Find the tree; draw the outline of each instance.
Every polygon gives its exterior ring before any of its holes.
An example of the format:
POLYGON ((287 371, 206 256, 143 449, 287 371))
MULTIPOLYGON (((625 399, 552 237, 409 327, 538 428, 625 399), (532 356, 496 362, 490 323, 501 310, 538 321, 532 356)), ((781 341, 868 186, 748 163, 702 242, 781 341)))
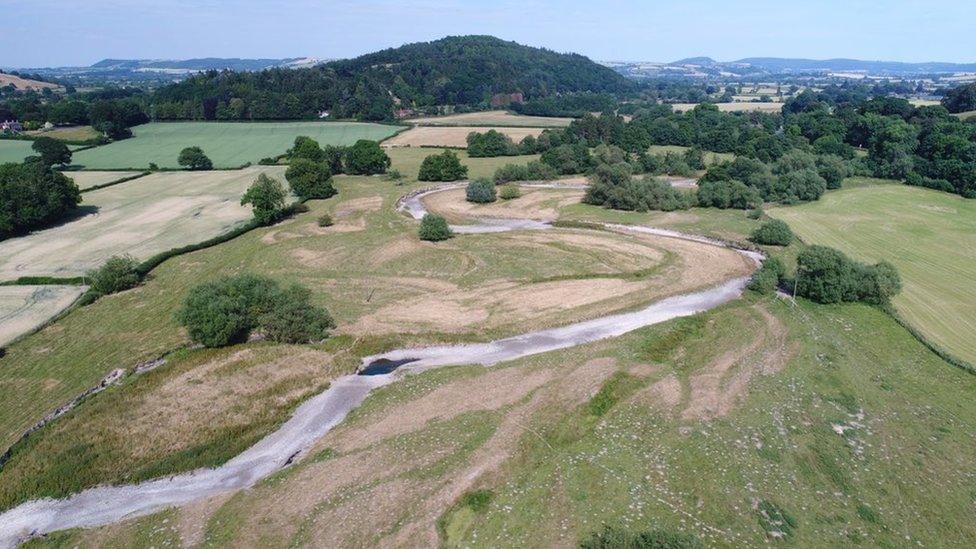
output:
POLYGON ((582 173, 588 169, 592 164, 592 160, 588 149, 585 144, 581 143, 575 144, 564 144, 550 149, 543 153, 541 157, 542 162, 550 165, 561 175, 582 173))
POLYGON ((446 220, 440 216, 428 213, 422 218, 418 233, 421 240, 430 241, 442 241, 451 238, 453 234, 446 220))
POLYGON ((211 161, 200 147, 196 146, 191 146, 183 149, 180 153, 178 159, 178 164, 189 170, 211 170, 213 166, 211 161))
POLYGON ((21 164, 8 163, 0 165, 0 239, 41 227, 62 219, 75 209, 81 200, 81 194, 74 181, 42 162, 29 162, 21 164))
POLYGON ((493 177, 494 183, 499 184, 517 181, 547 181, 555 179, 559 176, 554 169, 549 165, 538 161, 533 161, 526 164, 507 164, 497 169, 493 177))
POLYGON ((319 341, 327 337, 330 329, 335 328, 335 323, 328 311, 323 308, 316 307, 311 304, 311 292, 306 288, 297 284, 277 293, 272 299, 270 309, 259 316, 257 323, 261 331, 269 340, 281 343, 302 343, 319 341))
POLYGON ((241 199, 241 205, 252 204, 255 220, 262 225, 267 225, 277 220, 280 216, 285 204, 286 191, 279 181, 262 173, 251 185, 241 199))
POLYGON ((749 289, 762 294, 770 294, 776 289, 785 273, 785 268, 779 258, 771 257, 764 260, 760 268, 752 276, 748 285, 749 289))
POLYGON ((799 201, 811 201, 818 200, 828 186, 826 182, 815 170, 807 168, 781 175, 775 182, 770 198, 788 203, 799 201))
POLYGON ((44 164, 49 166, 58 165, 65 165, 70 163, 72 157, 72 153, 64 143, 49 137, 38 137, 32 144, 32 149, 40 155, 41 160, 44 164))
POLYGON ((473 132, 469 133, 466 139, 469 157, 483 157, 514 156, 519 154, 519 147, 515 145, 509 137, 493 129, 491 129, 484 133, 473 132))
POLYGON ((495 184, 490 180, 486 178, 479 178, 469 182, 466 188, 466 200, 470 202, 479 203, 488 203, 497 201, 497 196, 495 184))
POLYGON ((290 159, 306 159, 315 162, 320 162, 324 160, 324 152, 317 141, 307 136, 297 136, 294 141, 293 147, 287 153, 290 159))
POLYGON ((955 87, 947 91, 940 103, 951 113, 958 113, 976 110, 976 84, 969 84, 955 87))
POLYGON ((840 188, 844 179, 849 175, 849 171, 847 163, 840 157, 832 154, 818 156, 816 161, 817 171, 820 176, 825 180, 827 189, 836 189, 840 188))
POLYGON ((427 156, 422 163, 419 171, 418 180, 423 181, 455 181, 463 179, 467 176, 468 168, 461 164, 459 157, 453 151, 445 150, 440 154, 427 156))
POLYGON ((86 277, 90 285, 90 290, 98 295, 108 295, 135 287, 140 281, 138 270, 138 262, 128 254, 121 256, 112 256, 98 269, 88 272, 86 277))
POLYGON ((347 149, 345 155, 345 172, 351 175, 369 175, 385 173, 391 163, 389 156, 385 153, 377 142, 366 140, 359 140, 352 146, 347 149))
POLYGON ((783 221, 777 219, 773 219, 764 223, 752 233, 750 240, 758 244, 765 245, 788 246, 792 241, 794 237, 789 225, 783 221))
POLYGON ((853 264, 844 254, 837 250, 821 246, 811 246, 801 251, 797 258, 797 273, 795 281, 797 295, 803 296, 820 303, 837 303, 847 301, 855 301, 857 297, 856 273, 853 264))
POLYGON ((285 173, 285 177, 288 182, 293 194, 304 199, 323 199, 334 196, 337 192, 332 183, 329 168, 323 163, 301 157, 297 157, 292 160, 285 173))

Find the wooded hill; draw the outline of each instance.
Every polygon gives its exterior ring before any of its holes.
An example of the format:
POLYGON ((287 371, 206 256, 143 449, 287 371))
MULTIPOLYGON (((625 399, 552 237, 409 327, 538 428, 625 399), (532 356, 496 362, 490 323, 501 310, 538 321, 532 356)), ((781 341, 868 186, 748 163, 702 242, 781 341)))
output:
POLYGON ((526 99, 538 99, 562 93, 587 91, 617 93, 630 91, 635 85, 612 70, 577 54, 564 54, 545 49, 530 47, 488 36, 459 36, 383 50, 352 59, 336 61, 306 69, 273 69, 255 73, 209 72, 157 90, 153 102, 154 118, 161 119, 289 119, 317 117, 321 111, 329 111, 332 118, 391 119, 396 109, 444 105, 475 105, 488 102, 494 94, 521 92, 526 99))

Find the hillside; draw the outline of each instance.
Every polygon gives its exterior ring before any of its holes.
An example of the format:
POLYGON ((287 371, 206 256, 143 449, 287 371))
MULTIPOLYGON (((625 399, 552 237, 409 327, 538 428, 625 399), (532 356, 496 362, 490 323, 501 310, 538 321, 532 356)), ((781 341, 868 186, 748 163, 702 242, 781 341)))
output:
POLYGON ((46 88, 53 89, 59 89, 58 85, 52 83, 29 79, 26 79, 14 74, 0 73, 0 87, 5 87, 11 85, 19 91, 32 90, 41 90, 46 88))
POLYGON ((155 97, 156 117, 164 119, 247 119, 313 118, 328 110, 333 118, 391 119, 395 109, 441 105, 474 105, 488 102, 493 94, 521 92, 527 99, 545 97, 559 93, 586 91, 618 93, 631 90, 632 84, 612 70, 577 54, 563 54, 544 49, 529 47, 488 36, 449 37, 431 42, 410 44, 369 54, 348 60, 330 62, 313 68, 293 70, 275 69, 254 73, 212 72, 160 89, 155 97))

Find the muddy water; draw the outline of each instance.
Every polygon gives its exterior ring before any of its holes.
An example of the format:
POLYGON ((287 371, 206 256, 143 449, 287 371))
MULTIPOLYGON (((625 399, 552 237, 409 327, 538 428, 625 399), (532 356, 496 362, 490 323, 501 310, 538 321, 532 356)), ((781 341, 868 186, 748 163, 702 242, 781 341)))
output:
MULTIPOLYGON (((69 528, 98 526, 180 505, 226 492, 250 487, 298 458, 363 402, 372 390, 390 384, 408 374, 448 365, 479 364, 488 366, 501 362, 617 336, 642 327, 701 312, 731 301, 741 295, 747 279, 737 278, 703 291, 664 299, 642 309, 484 343, 440 346, 399 350, 364 358, 359 374, 340 377, 325 391, 302 404, 280 428, 223 465, 132 485, 92 488, 62 500, 45 499, 28 502, 0 515, 0 547, 11 547, 24 538, 69 528)), ((490 232, 525 229, 547 229, 550 225, 532 220, 496 220, 476 219, 473 224, 454 227, 457 232, 490 232)), ((607 228, 650 233, 720 246, 725 244, 700 237, 645 227, 611 225, 607 228)), ((399 205, 402 211, 419 220, 426 212, 420 199, 429 194, 458 187, 450 185, 407 198, 399 205)), ((759 262, 761 256, 752 252, 743 252, 759 262)))

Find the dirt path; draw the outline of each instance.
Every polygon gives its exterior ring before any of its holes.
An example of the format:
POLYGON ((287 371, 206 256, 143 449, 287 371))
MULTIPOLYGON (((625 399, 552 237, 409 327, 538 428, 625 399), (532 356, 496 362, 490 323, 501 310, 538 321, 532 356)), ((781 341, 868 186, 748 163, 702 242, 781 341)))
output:
MULTIPOLYGON (((11 547, 30 537, 68 528, 100 526, 128 518, 150 514, 168 507, 185 505, 206 498, 249 487, 304 455, 315 442, 335 427, 375 389, 390 384, 410 374, 446 365, 481 364, 487 366, 531 355, 614 337, 642 327, 701 312, 731 301, 741 295, 748 277, 737 277, 703 291, 667 298, 642 309, 484 343, 436 346, 419 349, 404 349, 364 358, 363 367, 377 360, 409 360, 407 364, 390 373, 379 375, 352 375, 340 377, 326 391, 303 403, 281 427, 224 465, 131 485, 92 488, 62 500, 47 499, 30 501, 0 515, 0 546, 11 547)), ((478 219, 474 225, 463 225, 471 232, 493 232, 528 228, 542 230, 552 227, 548 223, 521 219, 493 219, 490 224, 478 219)), ((634 231, 667 236, 711 246, 729 246, 705 238, 645 227, 634 227, 606 224, 608 229, 634 231)), ((427 211, 420 198, 458 186, 448 186, 407 197, 397 208, 417 219, 427 211)), ((758 261, 760 257, 753 252, 742 252, 758 261)))

